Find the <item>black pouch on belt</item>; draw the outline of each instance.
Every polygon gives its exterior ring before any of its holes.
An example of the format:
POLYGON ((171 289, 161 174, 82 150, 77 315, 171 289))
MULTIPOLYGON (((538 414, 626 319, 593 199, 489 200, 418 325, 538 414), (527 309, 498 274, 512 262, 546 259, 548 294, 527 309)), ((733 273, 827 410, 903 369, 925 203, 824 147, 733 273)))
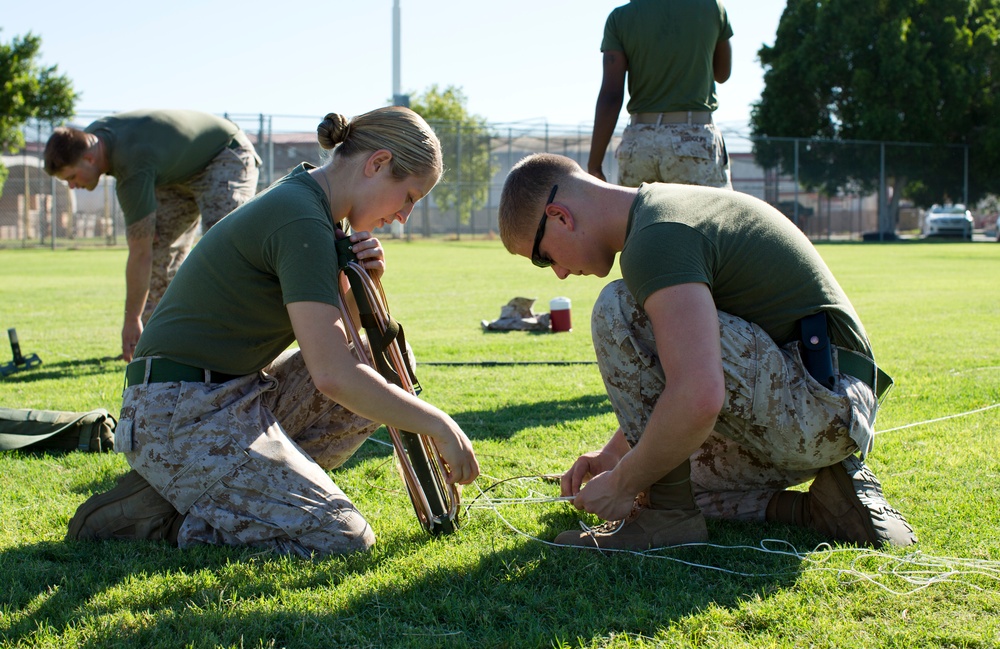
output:
POLYGON ((803 361, 808 372, 823 386, 832 389, 836 381, 836 375, 833 367, 831 346, 828 333, 826 312, 820 312, 800 319, 799 324, 800 339, 802 344, 802 351, 803 361))

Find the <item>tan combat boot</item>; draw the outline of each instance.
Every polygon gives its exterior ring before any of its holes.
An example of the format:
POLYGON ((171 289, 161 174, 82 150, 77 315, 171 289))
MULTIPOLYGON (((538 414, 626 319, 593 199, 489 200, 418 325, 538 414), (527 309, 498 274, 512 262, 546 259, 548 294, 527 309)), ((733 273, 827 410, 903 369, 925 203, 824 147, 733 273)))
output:
POLYGON ((117 486, 107 492, 93 495, 80 506, 69 523, 66 540, 92 540, 125 539, 164 540, 176 546, 178 531, 184 517, 145 480, 134 469, 118 480, 117 486))
POLYGON ((572 546, 641 551, 656 548, 708 541, 708 533, 704 517, 694 502, 690 482, 690 464, 685 460, 681 465, 651 486, 647 496, 640 494, 630 514, 623 521, 609 521, 588 530, 571 530, 560 533, 554 540, 556 544, 572 546))
POLYGON ((775 494, 767 506, 766 520, 807 527, 814 530, 833 540, 879 548, 888 545, 905 547, 918 541, 913 530, 901 513, 889 505, 882 492, 880 483, 870 469, 857 457, 851 456, 841 462, 821 469, 807 492, 785 491, 775 494))

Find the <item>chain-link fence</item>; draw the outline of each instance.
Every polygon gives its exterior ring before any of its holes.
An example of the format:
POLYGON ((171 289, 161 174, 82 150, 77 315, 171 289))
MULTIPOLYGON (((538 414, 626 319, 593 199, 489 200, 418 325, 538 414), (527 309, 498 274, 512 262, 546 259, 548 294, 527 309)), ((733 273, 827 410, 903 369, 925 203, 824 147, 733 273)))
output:
MULTIPOLYGON (((905 158, 909 175, 919 178, 920 168, 913 160, 936 158, 935 166, 928 165, 926 173, 939 173, 941 156, 949 156, 958 179, 967 171, 967 153, 962 146, 933 150, 919 143, 823 142, 779 138, 754 140, 723 130, 730 156, 733 188, 773 204, 813 239, 860 239, 876 231, 919 233, 921 210, 891 196, 902 194, 885 175, 905 158), (829 195, 804 189, 807 184, 833 184, 835 165, 852 165, 849 183, 838 183, 829 195), (791 161, 789 174, 760 165, 759 159, 791 161)), ((501 185, 512 166, 524 156, 538 151, 566 155, 586 167, 591 137, 590 126, 560 127, 540 121, 508 124, 463 125, 433 122, 445 154, 446 173, 429 197, 417 205, 404 230, 397 225, 381 236, 464 237, 494 236, 501 185)), ((94 191, 74 190, 44 173, 41 155, 53 125, 33 122, 23 129, 28 146, 17 155, 2 157, 9 174, 0 199, 0 247, 115 245, 124 244, 124 219, 114 191, 114 178, 104 177, 94 191)), ((228 114, 249 135, 263 161, 259 190, 269 185, 303 161, 321 165, 325 154, 315 140, 316 118, 293 116, 228 114)), ((603 165, 609 179, 617 178, 617 162, 613 154, 621 135, 614 135, 603 165)), ((81 114, 70 123, 82 128, 102 114, 81 114)), ((963 201, 962 187, 959 181, 954 202, 963 201)))

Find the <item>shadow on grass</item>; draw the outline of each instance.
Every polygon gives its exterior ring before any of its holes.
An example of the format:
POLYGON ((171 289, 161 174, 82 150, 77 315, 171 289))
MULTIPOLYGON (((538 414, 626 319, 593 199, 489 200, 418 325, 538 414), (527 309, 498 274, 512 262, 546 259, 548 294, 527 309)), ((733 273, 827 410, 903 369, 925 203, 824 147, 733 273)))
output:
MULTIPOLYGON (((60 635, 85 620, 128 611, 144 616, 164 618, 135 630, 127 621, 119 631, 98 630, 98 639, 73 644, 82 647, 134 646, 139 647, 202 646, 206 634, 211 634, 213 624, 204 622, 198 611, 212 606, 204 597, 213 590, 196 577, 209 575, 225 589, 240 588, 238 599, 249 601, 278 597, 284 592, 335 586, 339 567, 349 572, 371 570, 377 562, 373 555, 360 555, 314 564, 301 560, 306 570, 296 569, 290 579, 287 565, 298 560, 283 557, 263 556, 248 548, 205 547, 182 551, 160 542, 47 542, 0 551, 0 569, 7 578, 3 588, 5 607, 17 621, 0 628, 1 645, 28 643, 41 631, 60 635), (256 571, 272 573, 270 578, 257 579, 250 576, 256 571), (144 582, 141 588, 127 586, 136 579, 144 582), (177 611, 179 618, 167 622, 173 615, 157 615, 177 611), (122 587, 128 596, 115 593, 122 587)), ((271 624, 266 620, 264 626, 270 635, 271 624)))
MULTIPOLYGON (((452 414, 455 420, 473 441, 488 439, 500 440, 509 439, 525 428, 558 426, 568 421, 584 419, 612 413, 610 403, 604 394, 595 394, 564 401, 553 400, 528 403, 519 403, 488 410, 472 410, 452 414)), ((390 458, 393 452, 386 429, 381 427, 346 461, 342 468, 349 469, 364 461, 375 458, 390 458)))
POLYGON ((509 404, 501 407, 479 410, 470 410, 451 414, 454 418, 472 439, 507 439, 526 428, 558 426, 569 421, 586 419, 611 413, 612 409, 607 397, 604 393, 579 396, 575 399, 538 401, 509 404))
MULTIPOLYGON (((736 555, 734 551, 700 547, 672 549, 657 557, 614 555, 501 539, 502 550, 474 552, 460 569, 423 565, 402 554, 413 547, 396 539, 370 554, 310 561, 256 554, 246 549, 206 547, 180 551, 158 543, 129 542, 75 543, 47 542, 0 551, 5 621, 0 637, 8 645, 52 643, 55 636, 80 647, 269 646, 532 647, 605 638, 617 634, 655 635, 658 630, 684 625, 684 619, 713 606, 735 611, 746 600, 769 596, 794 584, 801 564, 794 557, 767 554, 736 555), (349 580, 352 595, 342 595, 338 589, 349 580)), ((745 525, 712 524, 713 533, 742 535, 745 525)))
POLYGON ((123 366, 119 366, 120 357, 107 356, 98 358, 62 361, 54 363, 46 363, 42 358, 42 364, 29 368, 19 370, 3 378, 6 382, 29 383, 46 380, 73 378, 123 372, 123 366))

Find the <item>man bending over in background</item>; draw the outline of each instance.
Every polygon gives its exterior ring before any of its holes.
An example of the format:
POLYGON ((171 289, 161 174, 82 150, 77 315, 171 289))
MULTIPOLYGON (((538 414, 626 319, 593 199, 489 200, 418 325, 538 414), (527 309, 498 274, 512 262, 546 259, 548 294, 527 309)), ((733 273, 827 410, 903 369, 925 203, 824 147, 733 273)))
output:
POLYGON ((83 130, 59 126, 48 140, 44 153, 45 172, 68 183, 71 188, 95 189, 103 173, 115 177, 117 197, 124 213, 129 253, 126 268, 126 300, 122 333, 123 360, 131 361, 141 331, 174 275, 196 241, 200 216, 203 232, 255 195, 260 161, 252 144, 236 124, 211 114, 182 110, 140 110, 112 115, 96 121, 83 130))

